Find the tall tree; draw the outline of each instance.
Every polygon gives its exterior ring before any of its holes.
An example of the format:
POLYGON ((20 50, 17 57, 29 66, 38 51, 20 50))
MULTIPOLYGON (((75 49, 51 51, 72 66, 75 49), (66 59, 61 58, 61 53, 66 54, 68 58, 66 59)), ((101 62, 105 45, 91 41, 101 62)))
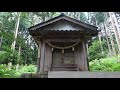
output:
MULTIPOLYGON (((99 27, 101 23, 103 23, 105 18, 104 17, 103 12, 95 12, 91 15, 94 15, 90 18, 93 19, 91 21, 93 24, 94 25, 99 27)), ((100 44, 101 50, 101 54, 104 55, 104 53, 102 43, 102 30, 100 30, 98 34, 98 36, 100 44)))
POLYGON ((107 18, 107 13, 105 11, 104 14, 105 19, 103 23, 103 27, 105 32, 105 35, 106 39, 109 52, 109 56, 112 56, 112 52, 111 47, 110 45, 108 36, 107 31, 107 24, 106 26, 107 22, 108 19, 107 18))
MULTIPOLYGON (((110 45, 108 36, 107 32, 107 28, 105 23, 103 23, 103 25, 105 33, 106 40, 108 47, 109 52, 109 56, 112 56, 112 51, 110 45)), ((115 50, 115 49, 114 48, 114 50, 115 50)))
POLYGON ((111 24, 112 23, 108 23, 108 26, 105 28, 109 31, 109 35, 112 48, 113 55, 116 56, 116 53, 114 40, 112 31, 111 24))
POLYGON ((17 12, 16 19, 15 29, 14 38, 11 49, 14 51, 15 49, 16 41, 18 32, 20 19, 21 12, 17 12))
POLYGON ((120 41, 119 37, 118 32, 113 19, 112 14, 110 11, 109 14, 111 22, 114 32, 117 43, 118 49, 120 54, 120 41))
POLYGON ((114 12, 112 12, 113 17, 115 24, 116 27, 118 32, 119 39, 120 41, 120 30, 118 22, 116 15, 116 13, 114 12))

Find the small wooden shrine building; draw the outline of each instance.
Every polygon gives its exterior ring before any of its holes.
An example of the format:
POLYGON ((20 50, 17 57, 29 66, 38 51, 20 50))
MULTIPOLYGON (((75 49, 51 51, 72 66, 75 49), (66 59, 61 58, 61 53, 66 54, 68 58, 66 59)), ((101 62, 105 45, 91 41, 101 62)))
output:
POLYGON ((95 36, 98 34, 97 27, 84 23, 75 19, 69 17, 63 14, 60 15, 47 21, 43 22, 31 27, 28 29, 30 33, 35 40, 38 46, 38 72, 45 71, 86 71, 90 70, 87 68, 89 68, 87 56, 86 42, 94 36, 95 36))

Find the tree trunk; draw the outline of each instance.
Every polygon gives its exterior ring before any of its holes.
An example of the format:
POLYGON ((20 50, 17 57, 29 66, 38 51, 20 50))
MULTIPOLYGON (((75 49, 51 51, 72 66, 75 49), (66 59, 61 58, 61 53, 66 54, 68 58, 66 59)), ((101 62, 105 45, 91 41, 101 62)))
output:
POLYGON ((101 35, 101 31, 98 36, 99 38, 100 45, 101 49, 101 54, 104 55, 103 46, 102 47, 101 35))
POLYGON ((112 53, 109 41, 107 33, 106 29, 107 30, 105 23, 103 23, 105 34, 106 39, 108 47, 109 52, 109 56, 112 56, 112 53))
POLYGON ((0 49, 1 51, 2 43, 2 38, 4 37, 0 37, 0 49))
POLYGON ((112 47, 114 57, 115 56, 116 56, 115 44, 114 43, 111 31, 111 29, 109 29, 110 33, 110 39, 112 47))
POLYGON ((112 16, 111 12, 109 12, 110 17, 112 25, 114 32, 117 43, 118 49, 120 54, 120 42, 118 32, 116 27, 115 26, 112 16))
POLYGON ((114 12, 113 13, 113 19, 114 19, 117 30, 118 31, 119 39, 120 41, 120 29, 118 23, 117 18, 114 12))
POLYGON ((18 12, 17 19, 15 26, 15 30, 14 39, 12 45, 12 49, 14 52, 16 43, 17 35, 19 26, 21 11, 19 14, 18 12))
POLYGON ((20 60, 21 50, 21 46, 19 46, 19 50, 18 57, 18 64, 20 64, 20 60))

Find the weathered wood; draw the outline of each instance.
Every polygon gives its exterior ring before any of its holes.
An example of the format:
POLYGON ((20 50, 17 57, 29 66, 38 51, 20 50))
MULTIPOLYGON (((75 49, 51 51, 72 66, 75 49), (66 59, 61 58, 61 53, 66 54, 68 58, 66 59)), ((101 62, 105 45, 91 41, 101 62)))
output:
MULTIPOLYGON (((43 45, 42 43, 41 47, 42 49, 41 50, 41 54, 40 55, 42 56, 42 60, 40 57, 40 62, 41 66, 40 64, 41 69, 40 72, 43 71, 50 71, 51 65, 54 64, 52 65, 58 64, 56 65, 60 64, 57 59, 59 59, 61 58, 57 56, 55 59, 54 56, 54 52, 53 55, 53 60, 54 62, 52 62, 52 54, 51 56, 52 52, 51 48, 47 45, 43 45), (55 62, 54 59, 57 60, 58 63, 55 63, 55 62)), ((77 64, 79 68, 80 72, 82 70, 88 70, 87 56, 85 55, 87 54, 86 51, 85 43, 83 42, 84 43, 80 43, 75 49, 75 57, 74 61, 75 59, 75 64, 77 64)), ((54 69, 52 70, 56 70, 58 69, 54 69)), ((62 54, 61 50, 60 53, 62 54)), ((61 64, 63 63, 62 61, 61 64)))
POLYGON ((52 71, 78 71, 78 69, 76 68, 52 68, 52 71))
POLYGON ((78 68, 76 64, 53 64, 52 67, 52 69, 50 70, 55 71, 78 71, 78 68))
POLYGON ((44 66, 44 71, 48 71, 48 59, 46 58, 49 58, 47 54, 48 50, 47 52, 47 45, 45 43, 45 53, 44 66))
POLYGON ((85 65, 84 67, 85 64, 84 59, 85 61, 84 56, 84 51, 83 47, 83 43, 82 41, 81 47, 79 53, 80 51, 80 57, 81 65, 83 72, 85 69, 85 65))
POLYGON ((44 71, 44 67, 45 55, 45 44, 44 39, 41 43, 41 47, 40 60, 40 71, 38 72, 44 71))
POLYGON ((77 39, 65 38, 60 39, 62 38, 49 38, 47 39, 46 40, 46 41, 51 42, 58 42, 56 43, 61 42, 63 43, 64 42, 78 42, 83 40, 81 39, 77 39))
POLYGON ((81 71, 87 70, 84 68, 86 67, 85 64, 85 60, 84 62, 85 58, 83 48, 83 42, 81 43, 75 47, 75 64, 77 64, 79 68, 80 72, 81 71))
POLYGON ((44 71, 50 71, 52 63, 52 51, 51 47, 46 44, 45 45, 45 53, 44 66, 44 71))
POLYGON ((52 64, 52 67, 77 67, 77 64, 52 64))
POLYGON ((48 57, 47 55, 48 59, 47 57, 48 63, 48 71, 50 71, 52 63, 52 48, 48 46, 47 49, 48 52, 47 53, 48 57))
POLYGON ((54 49, 52 53, 53 53, 52 60, 52 64, 62 64, 63 63, 63 59, 62 50, 54 49))
POLYGON ((84 70, 87 71, 88 71, 88 66, 89 66, 87 62, 88 62, 87 59, 87 49, 84 41, 83 43, 82 46, 83 44, 83 49, 84 61, 84 70))
POLYGON ((41 50, 41 42, 39 42, 38 47, 38 60, 37 61, 38 65, 37 72, 41 71, 40 70, 40 56, 41 52, 40 54, 41 50))

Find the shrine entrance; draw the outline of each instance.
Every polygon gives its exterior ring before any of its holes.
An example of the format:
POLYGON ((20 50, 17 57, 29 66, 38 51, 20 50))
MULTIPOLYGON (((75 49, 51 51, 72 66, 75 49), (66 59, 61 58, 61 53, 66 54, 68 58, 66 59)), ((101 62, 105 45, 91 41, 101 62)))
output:
MULTIPOLYGON (((51 71, 77 71, 77 65, 75 63, 75 57, 74 48, 73 47, 69 47, 71 48, 63 49, 54 48, 52 52, 52 64, 51 71)), ((61 43, 60 42, 59 47, 60 45, 65 47, 66 45, 66 48, 68 44, 68 46, 73 43, 63 43, 65 44, 61 43)))
POLYGON ((73 51, 70 49, 65 49, 63 54, 62 50, 58 49, 54 49, 53 54, 53 62, 52 60, 53 64, 75 64, 75 58, 74 51, 73 51))

